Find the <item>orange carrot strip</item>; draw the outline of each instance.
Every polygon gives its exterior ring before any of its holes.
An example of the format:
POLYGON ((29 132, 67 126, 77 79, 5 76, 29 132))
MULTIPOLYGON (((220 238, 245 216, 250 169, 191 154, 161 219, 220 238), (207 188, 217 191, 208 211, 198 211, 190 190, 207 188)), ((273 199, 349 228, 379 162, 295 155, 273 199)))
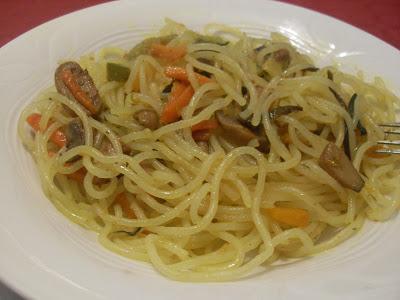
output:
POLYGON ((85 177, 87 173, 87 172, 86 168, 83 167, 74 172, 69 174, 65 174, 67 177, 68 178, 73 180, 79 183, 83 183, 85 177))
MULTIPOLYGON (((64 133, 59 129, 55 130, 50 137, 50 140, 59 147, 61 148, 65 146, 67 142, 67 139, 64 133)), ((39 124, 41 119, 41 115, 36 113, 34 113, 29 116, 28 115, 27 121, 28 123, 36 132, 40 130, 39 124)))
POLYGON ((156 43, 155 43, 151 45, 150 50, 150 54, 153 56, 164 59, 170 61, 174 61, 178 60, 186 55, 187 51, 185 46, 178 46, 172 47, 156 43))
MULTIPOLYGON (((180 67, 172 66, 167 66, 165 70, 165 75, 168 77, 178 80, 189 82, 188 75, 185 69, 180 67)), ((211 79, 207 77, 197 73, 195 73, 197 79, 200 84, 203 84, 208 83, 212 81, 211 79)))
POLYGON ((175 81, 169 100, 166 104, 160 118, 161 123, 166 124, 174 122, 179 119, 181 115, 181 111, 184 107, 188 105, 194 93, 193 88, 189 85, 183 84, 175 81))
POLYGON ((195 141, 207 141, 209 140, 211 136, 211 132, 208 130, 197 130, 199 131, 192 132, 192 136, 195 141))
POLYGON ((179 82, 174 82, 173 85, 171 92, 171 97, 175 98, 179 97, 188 86, 188 84, 179 82))
POLYGON ((114 206, 116 204, 120 205, 121 208, 123 212, 127 218, 132 219, 136 218, 136 216, 134 212, 130 207, 130 204, 128 199, 125 193, 124 192, 117 195, 114 202, 114 206))
POLYGON ((27 121, 30 126, 36 131, 39 131, 40 129, 39 124, 41 119, 41 115, 37 113, 33 113, 27 117, 27 121))
POLYGON ((136 76, 133 81, 132 84, 132 91, 135 92, 139 92, 140 90, 140 81, 139 76, 136 75, 136 76))
POLYGON ((57 130, 51 135, 50 140, 59 147, 61 148, 65 146, 67 142, 67 139, 64 133, 60 130, 57 130))
POLYGON ((275 208, 267 208, 263 209, 269 216, 278 222, 287 225, 295 227, 303 227, 308 225, 310 220, 310 216, 307 210, 296 208, 273 207, 275 208))
POLYGON ((376 145, 372 146, 365 152, 368 157, 375 158, 385 158, 390 156, 390 154, 388 153, 377 153, 374 151, 379 150, 385 150, 389 149, 387 146, 383 145, 376 145))
POLYGON ((211 120, 204 120, 199 123, 196 124, 191 127, 192 132, 195 132, 201 130, 211 130, 215 129, 219 127, 219 123, 214 119, 209 119, 211 120))
MULTIPOLYGON (((79 183, 83 183, 85 177, 87 172, 86 168, 83 167, 74 172, 69 174, 65 174, 67 178, 74 180, 79 183)), ((49 157, 53 157, 56 153, 52 152, 54 151, 49 151, 48 153, 49 157)), ((65 162, 65 166, 69 166, 71 164, 67 162, 66 164, 65 162)))
POLYGON ((62 73, 61 76, 63 82, 67 87, 70 91, 76 100, 81 104, 88 110, 93 114, 97 114, 97 110, 89 96, 83 91, 79 85, 75 80, 72 73, 69 69, 65 69, 62 73))

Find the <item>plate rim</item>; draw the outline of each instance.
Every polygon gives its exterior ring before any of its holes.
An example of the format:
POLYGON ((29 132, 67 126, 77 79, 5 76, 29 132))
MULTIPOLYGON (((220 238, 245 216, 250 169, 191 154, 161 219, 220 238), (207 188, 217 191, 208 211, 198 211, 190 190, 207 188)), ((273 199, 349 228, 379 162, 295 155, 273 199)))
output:
MULTIPOLYGON (((20 42, 39 31, 43 30, 57 22, 64 22, 65 19, 72 15, 76 15, 80 14, 103 7, 119 5, 125 2, 134 2, 139 3, 146 0, 118 1, 114 1, 102 3, 83 8, 51 19, 30 29, 14 38, 5 44, 0 49, 0 56, 11 47, 15 44, 20 42)), ((277 6, 284 6, 293 7, 301 11, 306 11, 313 14, 317 14, 323 17, 329 19, 335 23, 339 23, 350 28, 358 34, 367 35, 374 43, 383 45, 400 56, 400 49, 399 49, 378 37, 370 33, 347 22, 317 11, 294 4, 284 2, 267 0, 277 6)), ((40 293, 39 290, 34 291, 36 295, 32 295, 32 291, 25 290, 17 278, 10 279, 4 271, 0 269, 0 280, 6 285, 12 288, 13 291, 22 296, 28 298, 32 297, 36 298, 47 297, 48 293, 44 292, 40 293)), ((240 2, 240 0, 233 0, 236 2, 240 2)), ((194 0, 199 2, 199 0, 194 0)), ((181 0, 179 1, 186 2, 181 0)))

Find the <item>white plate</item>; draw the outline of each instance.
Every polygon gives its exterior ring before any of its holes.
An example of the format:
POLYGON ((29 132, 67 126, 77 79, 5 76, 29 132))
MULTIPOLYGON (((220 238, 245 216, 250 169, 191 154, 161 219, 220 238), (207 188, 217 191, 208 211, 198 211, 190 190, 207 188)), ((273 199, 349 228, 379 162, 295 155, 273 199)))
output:
POLYGON ((103 299, 152 298, 175 299, 179 298, 202 299, 206 298, 247 299, 332 299, 400 299, 400 265, 398 258, 400 251, 400 217, 385 223, 368 223, 359 234, 332 250, 315 257, 278 267, 236 282, 213 284, 185 284, 166 279, 154 271, 150 265, 128 260, 109 252, 98 245, 93 234, 65 219, 43 195, 32 159, 17 140, 16 123, 21 110, 39 90, 51 84, 54 69, 59 59, 75 58, 84 53, 108 45, 129 47, 162 25, 164 17, 171 17, 197 30, 210 21, 234 25, 254 35, 261 36, 271 31, 280 31, 290 36, 297 45, 315 57, 320 64, 337 62, 346 64, 346 70, 355 71, 359 67, 371 74, 381 74, 392 87, 400 87, 400 52, 374 37, 351 26, 315 12, 280 3, 263 0, 239 1, 222 0, 180 1, 176 0, 138 1, 112 2, 76 12, 51 21, 24 34, 0 49, 0 144, 2 196, 0 202, 0 278, 23 295, 38 299, 103 299))

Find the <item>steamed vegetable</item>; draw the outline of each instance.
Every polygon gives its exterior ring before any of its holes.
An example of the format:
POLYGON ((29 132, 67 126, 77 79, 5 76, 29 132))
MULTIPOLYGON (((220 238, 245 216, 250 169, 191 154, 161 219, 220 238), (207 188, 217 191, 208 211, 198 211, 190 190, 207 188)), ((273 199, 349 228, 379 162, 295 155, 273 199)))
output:
MULTIPOLYGON (((185 69, 184 68, 172 66, 168 66, 165 70, 165 75, 168 77, 178 80, 186 82, 189 82, 188 75, 185 69)), ((198 81, 200 84, 204 84, 212 81, 211 80, 211 79, 207 77, 200 74, 196 73, 196 77, 198 81)))
POLYGON ((214 119, 209 119, 211 120, 205 120, 197 124, 193 125, 191 129, 192 131, 192 136, 195 141, 201 141, 203 142, 208 141, 211 136, 212 131, 218 128, 219 127, 219 123, 214 119))
POLYGON ((83 167, 74 172, 69 174, 65 174, 67 178, 71 179, 77 182, 82 184, 87 173, 87 172, 86 168, 83 167))
POLYGON ((136 58, 137 56, 150 53, 150 46, 156 43, 159 44, 166 44, 168 43, 178 35, 172 34, 174 35, 168 35, 159 37, 155 37, 146 39, 139 43, 130 50, 126 56, 127 59, 132 60, 136 58))
MULTIPOLYGON (((86 168, 83 167, 74 172, 69 174, 64 174, 67 178, 71 179, 81 184, 83 183, 85 177, 87 172, 86 168)), ((57 154, 49 150, 48 154, 50 158, 57 154)), ((64 166, 68 166, 72 165, 68 162, 64 164, 66 165, 64 166)))
POLYGON ((109 62, 108 64, 107 62, 107 80, 110 81, 124 82, 128 80, 130 73, 130 69, 127 67, 123 66, 119 64, 109 62))
POLYGON ((181 45, 179 46, 175 46, 173 47, 155 43, 151 45, 150 50, 150 54, 153 56, 173 62, 178 60, 186 55, 186 46, 181 45))
POLYGON ((125 217, 131 219, 137 218, 133 210, 131 209, 129 201, 125 193, 121 193, 117 195, 114 201, 113 205, 119 205, 121 208, 125 217))
POLYGON ((168 101, 165 106, 160 118, 161 123, 166 124, 174 122, 180 119, 181 111, 184 107, 188 105, 194 93, 193 88, 189 85, 179 82, 174 82, 174 84, 168 101))
MULTIPOLYGON (((50 137, 50 141, 51 141, 59 147, 61 148, 65 146, 67 142, 67 139, 63 131, 59 129, 55 130, 50 137)), ((41 115, 36 113, 35 113, 28 116, 27 121, 30 126, 37 132, 41 130, 40 129, 39 124, 41 119, 41 115)))
POLYGON ((310 216, 307 210, 296 208, 276 207, 271 208, 266 208, 262 209, 265 213, 276 221, 285 225, 296 227, 303 227, 308 225, 310 221, 310 216))
POLYGON ((205 120, 200 122, 200 123, 193 125, 191 129, 192 131, 193 132, 201 130, 212 130, 218 128, 219 124, 218 123, 215 119, 211 119, 209 120, 205 120))
POLYGON ((156 112, 152 109, 148 108, 149 109, 144 109, 137 112, 134 117, 138 122, 138 123, 146 128, 153 130, 157 129, 159 126, 159 118, 156 112))
POLYGON ((192 136, 195 141, 200 142, 206 142, 210 140, 211 134, 210 130, 197 130, 199 131, 192 132, 192 136))

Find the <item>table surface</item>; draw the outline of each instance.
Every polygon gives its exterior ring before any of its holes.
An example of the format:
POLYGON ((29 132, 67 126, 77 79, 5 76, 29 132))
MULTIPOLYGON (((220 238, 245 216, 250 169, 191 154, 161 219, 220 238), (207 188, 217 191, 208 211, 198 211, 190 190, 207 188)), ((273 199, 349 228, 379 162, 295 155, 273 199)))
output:
MULTIPOLYGON (((305 7, 330 15, 360 28, 380 38, 390 44, 400 49, 400 0, 327 0, 323 1, 319 0, 284 0, 282 1, 305 7)), ((19 35, 34 27, 59 16, 75 11, 79 9, 106 2, 105 0, 69 0, 65 1, 43 0, 0 0, 0 9, 3 13, 0 19, 0 46, 2 46, 19 35)))
MULTIPOLYGON (((317 0, 283 0, 285 2, 312 9, 337 18, 362 29, 378 37, 388 43, 400 49, 400 0, 329 0, 325 1, 317 0)), ((23 33, 49 20, 83 8, 106 2, 105 0, 71 0, 65 1, 43 0, 0 0, 0 11, 3 12, 0 22, 0 46, 4 45, 23 33)), ((0 299, 15 300, 22 299, 6 287, 0 283, 0 299)))

